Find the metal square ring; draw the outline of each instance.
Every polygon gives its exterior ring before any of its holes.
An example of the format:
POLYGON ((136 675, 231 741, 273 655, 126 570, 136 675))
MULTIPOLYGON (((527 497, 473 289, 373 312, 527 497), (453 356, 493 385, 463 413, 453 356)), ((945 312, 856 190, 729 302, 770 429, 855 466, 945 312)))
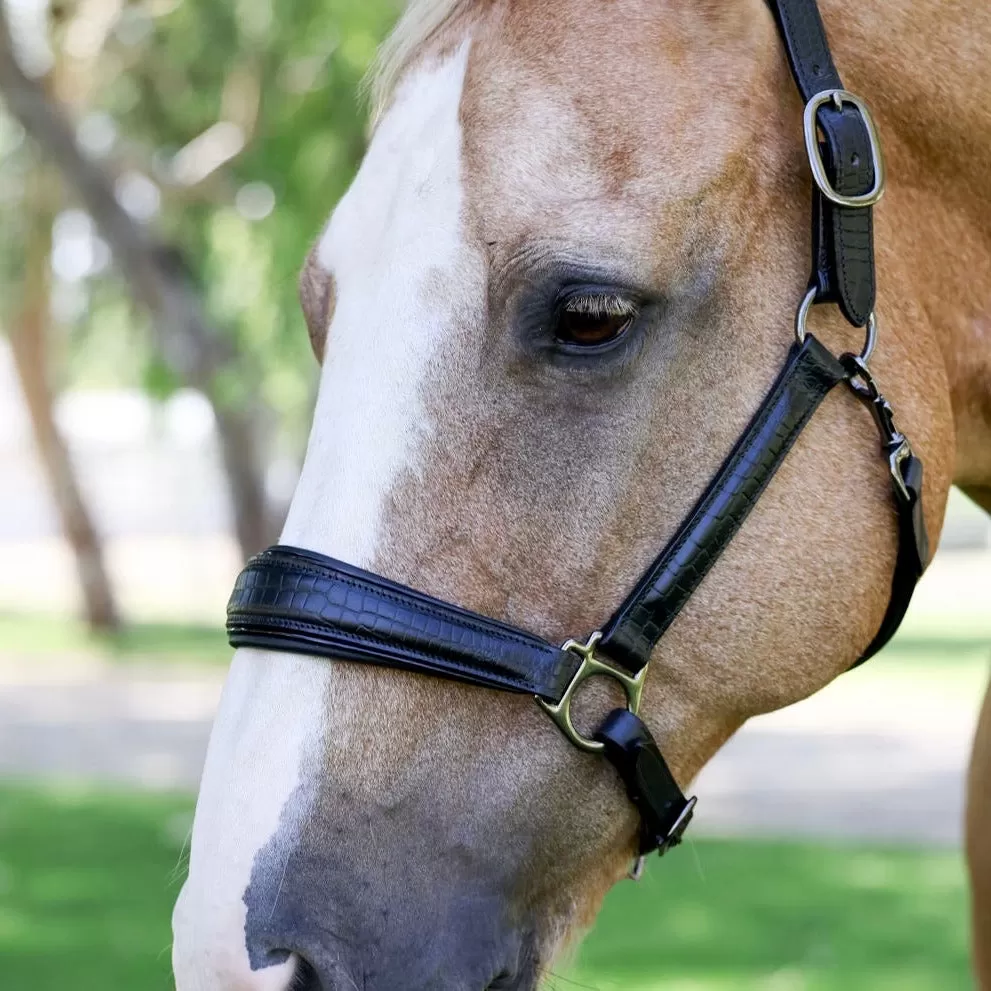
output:
POLYGON ((591 677, 603 676, 618 682, 623 689, 627 699, 627 708, 634 716, 638 713, 647 671, 647 665, 634 675, 630 675, 598 659, 595 655, 596 646, 602 638, 602 633, 597 631, 584 643, 571 639, 562 645, 562 650, 573 652, 583 660, 558 703, 550 703, 537 696, 536 700, 540 706, 551 718, 572 744, 581 750, 591 753, 602 753, 606 749, 602 742, 583 736, 574 725, 571 718, 571 702, 578 688, 591 677))

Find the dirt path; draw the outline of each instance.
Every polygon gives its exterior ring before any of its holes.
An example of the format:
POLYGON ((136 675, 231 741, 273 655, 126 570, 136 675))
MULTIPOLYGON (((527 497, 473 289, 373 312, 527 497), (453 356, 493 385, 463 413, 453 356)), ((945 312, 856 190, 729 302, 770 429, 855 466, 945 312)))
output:
POLYGON ((871 839, 956 845, 961 842, 965 771, 983 687, 984 672, 976 667, 962 676, 957 672, 942 685, 928 677, 892 677, 882 672, 861 672, 839 680, 817 696, 789 709, 751 721, 704 770, 697 783, 700 800, 700 824, 719 835, 764 835, 871 839))
POLYGON ((73 656, 62 663, 28 657, 19 659, 8 655, 0 665, 0 776, 55 777, 126 783, 148 788, 195 790, 201 771, 211 721, 218 701, 224 674, 223 669, 175 666, 110 665, 73 656))

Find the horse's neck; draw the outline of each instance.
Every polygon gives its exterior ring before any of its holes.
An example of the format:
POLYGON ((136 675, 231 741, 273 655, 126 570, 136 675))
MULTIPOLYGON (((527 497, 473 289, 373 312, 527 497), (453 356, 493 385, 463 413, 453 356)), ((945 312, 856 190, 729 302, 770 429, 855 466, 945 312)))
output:
POLYGON ((958 442, 956 478, 991 508, 991 167, 991 7, 986 0, 821 0, 822 11, 844 83, 877 110, 889 169, 889 193, 879 209, 878 225, 883 276, 885 266, 932 326, 949 375, 958 442))
POLYGON ((971 199, 970 208, 981 210, 986 223, 991 212, 991 180, 987 166, 991 145, 991 111, 987 108, 991 89, 991 6, 984 0, 822 0, 821 5, 843 81, 875 108, 882 119, 887 143, 899 142, 919 177, 928 176, 929 185, 952 181, 951 197, 971 199))

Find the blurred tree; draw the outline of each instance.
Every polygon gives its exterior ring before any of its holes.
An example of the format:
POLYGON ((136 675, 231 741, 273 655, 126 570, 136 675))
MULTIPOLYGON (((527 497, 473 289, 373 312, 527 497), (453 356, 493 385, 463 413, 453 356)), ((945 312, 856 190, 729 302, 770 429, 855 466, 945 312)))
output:
POLYGON ((74 555, 86 619, 92 630, 106 632, 119 627, 119 615, 104 563, 101 543, 80 489, 67 446, 59 430, 54 413, 49 357, 49 261, 54 204, 58 189, 47 169, 37 168, 28 180, 26 204, 31 208, 30 227, 25 237, 23 281, 19 313, 11 322, 9 333, 12 354, 24 395, 37 450, 68 543, 74 555))
POLYGON ((254 441, 254 405, 246 399, 236 406, 218 397, 217 381, 223 368, 232 360, 234 352, 204 312, 197 288, 177 249, 157 242, 122 206, 109 174, 84 154, 68 117, 40 81, 29 77, 18 62, 5 15, 0 17, 0 89, 10 110, 60 169, 66 181, 80 197, 115 256, 136 300, 152 314, 158 355, 178 379, 202 390, 213 402, 233 504, 237 534, 246 556, 268 544, 269 530, 262 477, 254 441))
MULTIPOLYGON (((399 0, 296 0, 276 6, 272 0, 205 0, 169 3, 127 6, 109 33, 99 61, 99 98, 90 107, 113 122, 132 179, 152 181, 162 197, 161 218, 169 237, 184 248, 203 284, 210 310, 232 331, 238 350, 237 374, 227 382, 232 398, 260 396, 273 415, 274 449, 299 455, 308 423, 316 370, 296 299, 296 276, 309 245, 352 177, 365 146, 365 122, 359 94, 361 80, 395 14, 399 0)), ((69 23, 62 33, 67 47, 75 29, 69 23)))
MULTIPOLYGON (((375 48, 396 15, 398 0, 299 0, 276 7, 271 0, 55 0, 48 40, 59 64, 60 92, 69 114, 48 103, 15 104, 38 81, 11 64, 0 72, 10 108, 56 159, 97 225, 88 268, 60 271, 58 242, 53 258, 68 382, 139 385, 158 397, 186 384, 204 391, 214 407, 238 516, 238 532, 246 551, 268 542, 263 473, 273 459, 300 460, 317 372, 295 298, 296 273, 314 236, 352 176, 364 148, 364 117, 357 92, 375 48), (121 288, 101 263, 101 239, 112 248, 137 300, 156 318, 147 323, 131 311, 121 288), (153 220, 158 234, 152 238, 146 225, 153 220)), ((16 174, 18 155, 4 154, 0 127, 0 180, 16 174)), ((6 273, 0 247, 0 299, 6 273)))

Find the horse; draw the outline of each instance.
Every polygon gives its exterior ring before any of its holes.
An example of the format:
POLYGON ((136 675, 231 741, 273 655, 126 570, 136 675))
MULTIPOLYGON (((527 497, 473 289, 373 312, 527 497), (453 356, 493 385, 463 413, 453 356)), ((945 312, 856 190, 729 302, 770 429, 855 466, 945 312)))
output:
MULTIPOLYGON (((560 643, 608 616, 675 530, 751 418, 793 345, 795 308, 808 289, 808 217, 814 182, 802 136, 803 109, 771 10, 764 0, 411 0, 380 56, 373 84, 374 122, 365 159, 303 267, 300 297, 321 374, 312 432, 281 542, 338 559, 560 643)), ((606 892, 629 872, 640 820, 611 764, 574 747, 529 697, 397 670, 244 646, 235 653, 211 737, 193 827, 188 876, 175 907, 173 960, 178 991, 529 989, 592 922, 606 892)), ((991 511, 991 60, 991 8, 981 0, 821 0, 821 16, 848 89, 868 100, 887 159, 887 194, 875 210, 878 348, 869 365, 923 463, 927 537, 935 547, 951 483, 991 511)), ((804 699, 850 668, 876 633, 888 606, 900 543, 876 430, 855 393, 831 390, 736 535, 653 652, 639 714, 682 787, 748 718, 804 699)), ((991 989, 991 702, 987 703, 972 762, 967 828, 978 980, 991 989)), ((860 351, 864 335, 833 306, 814 306, 808 326, 833 354, 860 351)), ((617 682, 596 677, 574 699, 574 723, 588 734, 617 703, 617 682)))

